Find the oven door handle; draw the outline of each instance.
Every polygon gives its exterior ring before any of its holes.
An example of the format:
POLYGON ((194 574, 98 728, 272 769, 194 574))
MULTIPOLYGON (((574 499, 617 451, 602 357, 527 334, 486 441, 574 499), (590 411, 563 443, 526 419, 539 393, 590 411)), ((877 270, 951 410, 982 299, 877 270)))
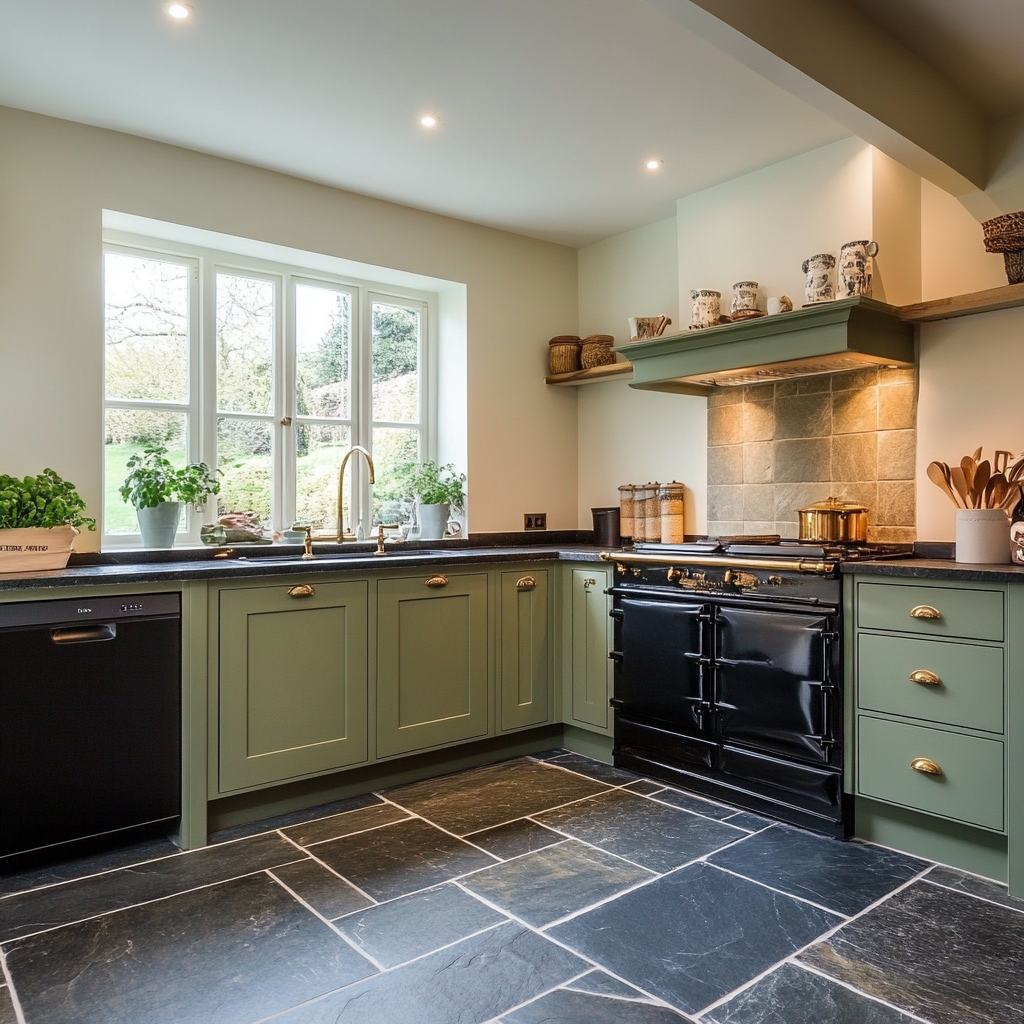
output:
POLYGON ((822 735, 816 738, 824 753, 826 762, 831 765, 833 750, 838 744, 835 735, 835 724, 833 720, 833 696, 838 690, 838 686, 832 677, 831 664, 832 645, 841 638, 838 632, 823 630, 820 634, 822 642, 822 682, 820 687, 821 695, 822 735))

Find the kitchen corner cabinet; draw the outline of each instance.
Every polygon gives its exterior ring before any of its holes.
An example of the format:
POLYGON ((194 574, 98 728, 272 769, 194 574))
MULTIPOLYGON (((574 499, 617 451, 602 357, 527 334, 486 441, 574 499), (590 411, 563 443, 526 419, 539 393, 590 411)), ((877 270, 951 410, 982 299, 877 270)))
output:
POLYGON ((500 572, 500 620, 498 660, 498 680, 500 731, 506 731, 545 724, 550 720, 551 698, 549 644, 549 574, 547 569, 525 571, 500 572))
POLYGON ((864 577, 854 577, 854 630, 856 745, 856 795, 999 834, 1006 833, 1006 737, 1007 665, 1006 588, 1001 584, 898 580, 864 577))
POLYGON ((438 572, 412 577, 379 580, 377 591, 377 756, 386 757, 487 736, 489 729, 488 692, 488 574, 447 574, 438 572))
POLYGON ((595 566, 572 570, 570 589, 572 622, 571 677, 571 713, 564 718, 567 723, 594 730, 609 731, 611 726, 609 704, 612 682, 612 664, 609 658, 612 643, 611 598, 604 593, 611 587, 611 569, 595 566))
POLYGON ((219 591, 219 628, 219 792, 226 793, 355 765, 367 760, 367 581, 314 582, 285 583, 219 591))

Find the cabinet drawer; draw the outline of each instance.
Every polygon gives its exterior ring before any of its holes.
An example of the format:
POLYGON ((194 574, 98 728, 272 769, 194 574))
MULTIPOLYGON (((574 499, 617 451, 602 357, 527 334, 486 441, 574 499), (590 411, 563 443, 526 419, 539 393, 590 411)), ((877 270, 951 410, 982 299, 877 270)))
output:
POLYGON ((1001 642, 1004 638, 1003 592, 999 591, 912 586, 860 582, 857 589, 857 624, 862 628, 914 633, 943 637, 956 637, 1001 642), (934 609, 940 617, 915 617, 910 613, 916 608, 934 609))
POLYGON ((894 722, 861 715, 858 721, 858 791, 861 795, 999 831, 1004 830, 1003 742, 925 727, 894 722), (915 758, 927 758, 941 767, 942 775, 929 775, 914 770, 909 766, 915 758))
POLYGON ((972 644, 861 633, 858 639, 858 700, 860 708, 997 733, 1003 732, 1003 649, 972 644), (911 680, 912 673, 924 671, 939 679, 938 684, 911 680))

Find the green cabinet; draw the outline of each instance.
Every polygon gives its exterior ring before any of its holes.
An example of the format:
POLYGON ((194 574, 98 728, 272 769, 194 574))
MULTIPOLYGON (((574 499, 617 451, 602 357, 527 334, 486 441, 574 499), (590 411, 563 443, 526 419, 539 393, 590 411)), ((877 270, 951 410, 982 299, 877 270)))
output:
POLYGON ((219 791, 225 793, 347 767, 367 760, 367 585, 366 581, 267 585, 219 591, 217 667, 219 687, 219 791))
POLYGON ((530 572, 504 571, 500 573, 500 620, 498 661, 498 688, 501 732, 545 724, 550 720, 551 694, 549 656, 549 575, 547 570, 531 570, 530 572))
POLYGON ((611 570, 603 567, 573 569, 570 587, 572 622, 571 685, 571 715, 566 716, 567 723, 604 730, 610 729, 611 720, 608 702, 612 687, 613 667, 609 658, 612 642, 611 602, 605 592, 611 585, 611 570))
POLYGON ((488 696, 488 618, 486 573, 462 574, 431 573, 415 577, 383 579, 378 583, 377 676, 377 756, 385 757, 487 736, 489 729, 488 696))

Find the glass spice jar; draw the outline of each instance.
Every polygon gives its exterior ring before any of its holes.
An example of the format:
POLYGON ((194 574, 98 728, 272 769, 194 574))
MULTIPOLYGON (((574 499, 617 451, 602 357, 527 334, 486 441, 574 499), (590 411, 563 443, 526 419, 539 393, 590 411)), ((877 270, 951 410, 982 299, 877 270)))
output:
POLYGON ((684 484, 674 481, 660 486, 659 492, 661 527, 661 542, 666 543, 676 544, 683 543, 685 536, 684 503, 684 484))
POLYGON ((659 485, 657 481, 647 485, 644 505, 645 513, 645 537, 647 542, 660 542, 662 538, 661 533, 661 511, 659 493, 659 485))
POLYGON ((621 485, 618 489, 620 497, 620 541, 625 542, 632 541, 634 533, 635 486, 631 485, 621 485))

